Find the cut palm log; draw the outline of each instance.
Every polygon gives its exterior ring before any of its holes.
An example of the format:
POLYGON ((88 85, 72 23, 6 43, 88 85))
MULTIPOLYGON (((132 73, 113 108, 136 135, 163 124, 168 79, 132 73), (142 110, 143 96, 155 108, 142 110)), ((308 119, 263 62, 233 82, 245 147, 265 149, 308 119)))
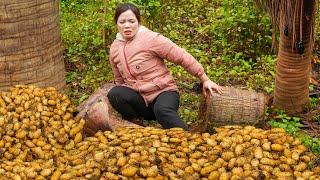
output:
POLYGON ((110 131, 114 131, 118 128, 123 127, 131 127, 138 128, 142 126, 140 126, 125 120, 119 117, 116 112, 111 105, 107 97, 109 91, 115 84, 107 83, 100 88, 96 91, 85 101, 79 105, 76 109, 78 113, 77 116, 84 118, 86 122, 84 127, 84 131, 87 136, 93 136, 96 132, 100 130, 104 131, 108 130, 110 131))
POLYGON ((246 90, 230 87, 223 87, 224 91, 222 95, 215 93, 213 96, 207 97, 202 96, 199 108, 198 118, 199 120, 190 127, 191 131, 198 132, 204 132, 209 128, 222 126, 229 125, 252 125, 260 127, 264 125, 264 113, 268 102, 268 98, 264 94, 246 90))

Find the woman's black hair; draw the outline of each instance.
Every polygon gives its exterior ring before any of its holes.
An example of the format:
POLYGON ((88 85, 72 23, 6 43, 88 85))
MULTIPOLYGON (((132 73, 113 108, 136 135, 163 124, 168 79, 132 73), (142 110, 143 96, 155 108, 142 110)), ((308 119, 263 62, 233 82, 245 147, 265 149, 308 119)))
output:
POLYGON ((118 5, 115 11, 114 19, 115 23, 117 23, 119 16, 124 12, 128 10, 131 10, 135 15, 138 21, 139 24, 140 22, 140 11, 137 6, 133 5, 135 4, 127 3, 122 4, 118 5))

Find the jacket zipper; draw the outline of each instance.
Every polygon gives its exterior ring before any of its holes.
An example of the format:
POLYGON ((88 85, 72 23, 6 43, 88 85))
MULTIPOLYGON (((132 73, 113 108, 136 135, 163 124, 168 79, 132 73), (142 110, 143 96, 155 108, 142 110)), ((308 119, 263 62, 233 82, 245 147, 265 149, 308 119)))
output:
POLYGON ((123 49, 124 56, 125 60, 126 67, 130 75, 136 80, 136 79, 133 75, 128 65, 127 56, 126 58, 125 48, 127 44, 127 42, 125 42, 123 49))

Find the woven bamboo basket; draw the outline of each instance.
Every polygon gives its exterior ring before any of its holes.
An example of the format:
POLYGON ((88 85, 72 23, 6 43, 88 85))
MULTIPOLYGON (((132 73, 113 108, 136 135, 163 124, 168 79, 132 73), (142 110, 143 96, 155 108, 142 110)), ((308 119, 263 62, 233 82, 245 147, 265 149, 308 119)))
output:
POLYGON ((229 87, 224 87, 224 94, 220 95, 216 93, 211 97, 202 97, 199 109, 199 122, 202 123, 202 128, 207 128, 208 124, 215 127, 227 125, 247 125, 262 126, 264 123, 264 114, 265 108, 267 104, 267 99, 265 95, 261 93, 229 87))

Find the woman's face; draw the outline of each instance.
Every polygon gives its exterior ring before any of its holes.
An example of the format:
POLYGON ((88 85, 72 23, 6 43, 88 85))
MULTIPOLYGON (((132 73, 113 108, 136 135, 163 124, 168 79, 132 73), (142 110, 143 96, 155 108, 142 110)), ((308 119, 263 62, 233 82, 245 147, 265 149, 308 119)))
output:
POLYGON ((139 27, 139 24, 137 19, 135 15, 131 10, 127 10, 121 14, 120 15, 117 21, 117 26, 118 30, 122 36, 125 40, 129 40, 133 38, 137 32, 139 27))

